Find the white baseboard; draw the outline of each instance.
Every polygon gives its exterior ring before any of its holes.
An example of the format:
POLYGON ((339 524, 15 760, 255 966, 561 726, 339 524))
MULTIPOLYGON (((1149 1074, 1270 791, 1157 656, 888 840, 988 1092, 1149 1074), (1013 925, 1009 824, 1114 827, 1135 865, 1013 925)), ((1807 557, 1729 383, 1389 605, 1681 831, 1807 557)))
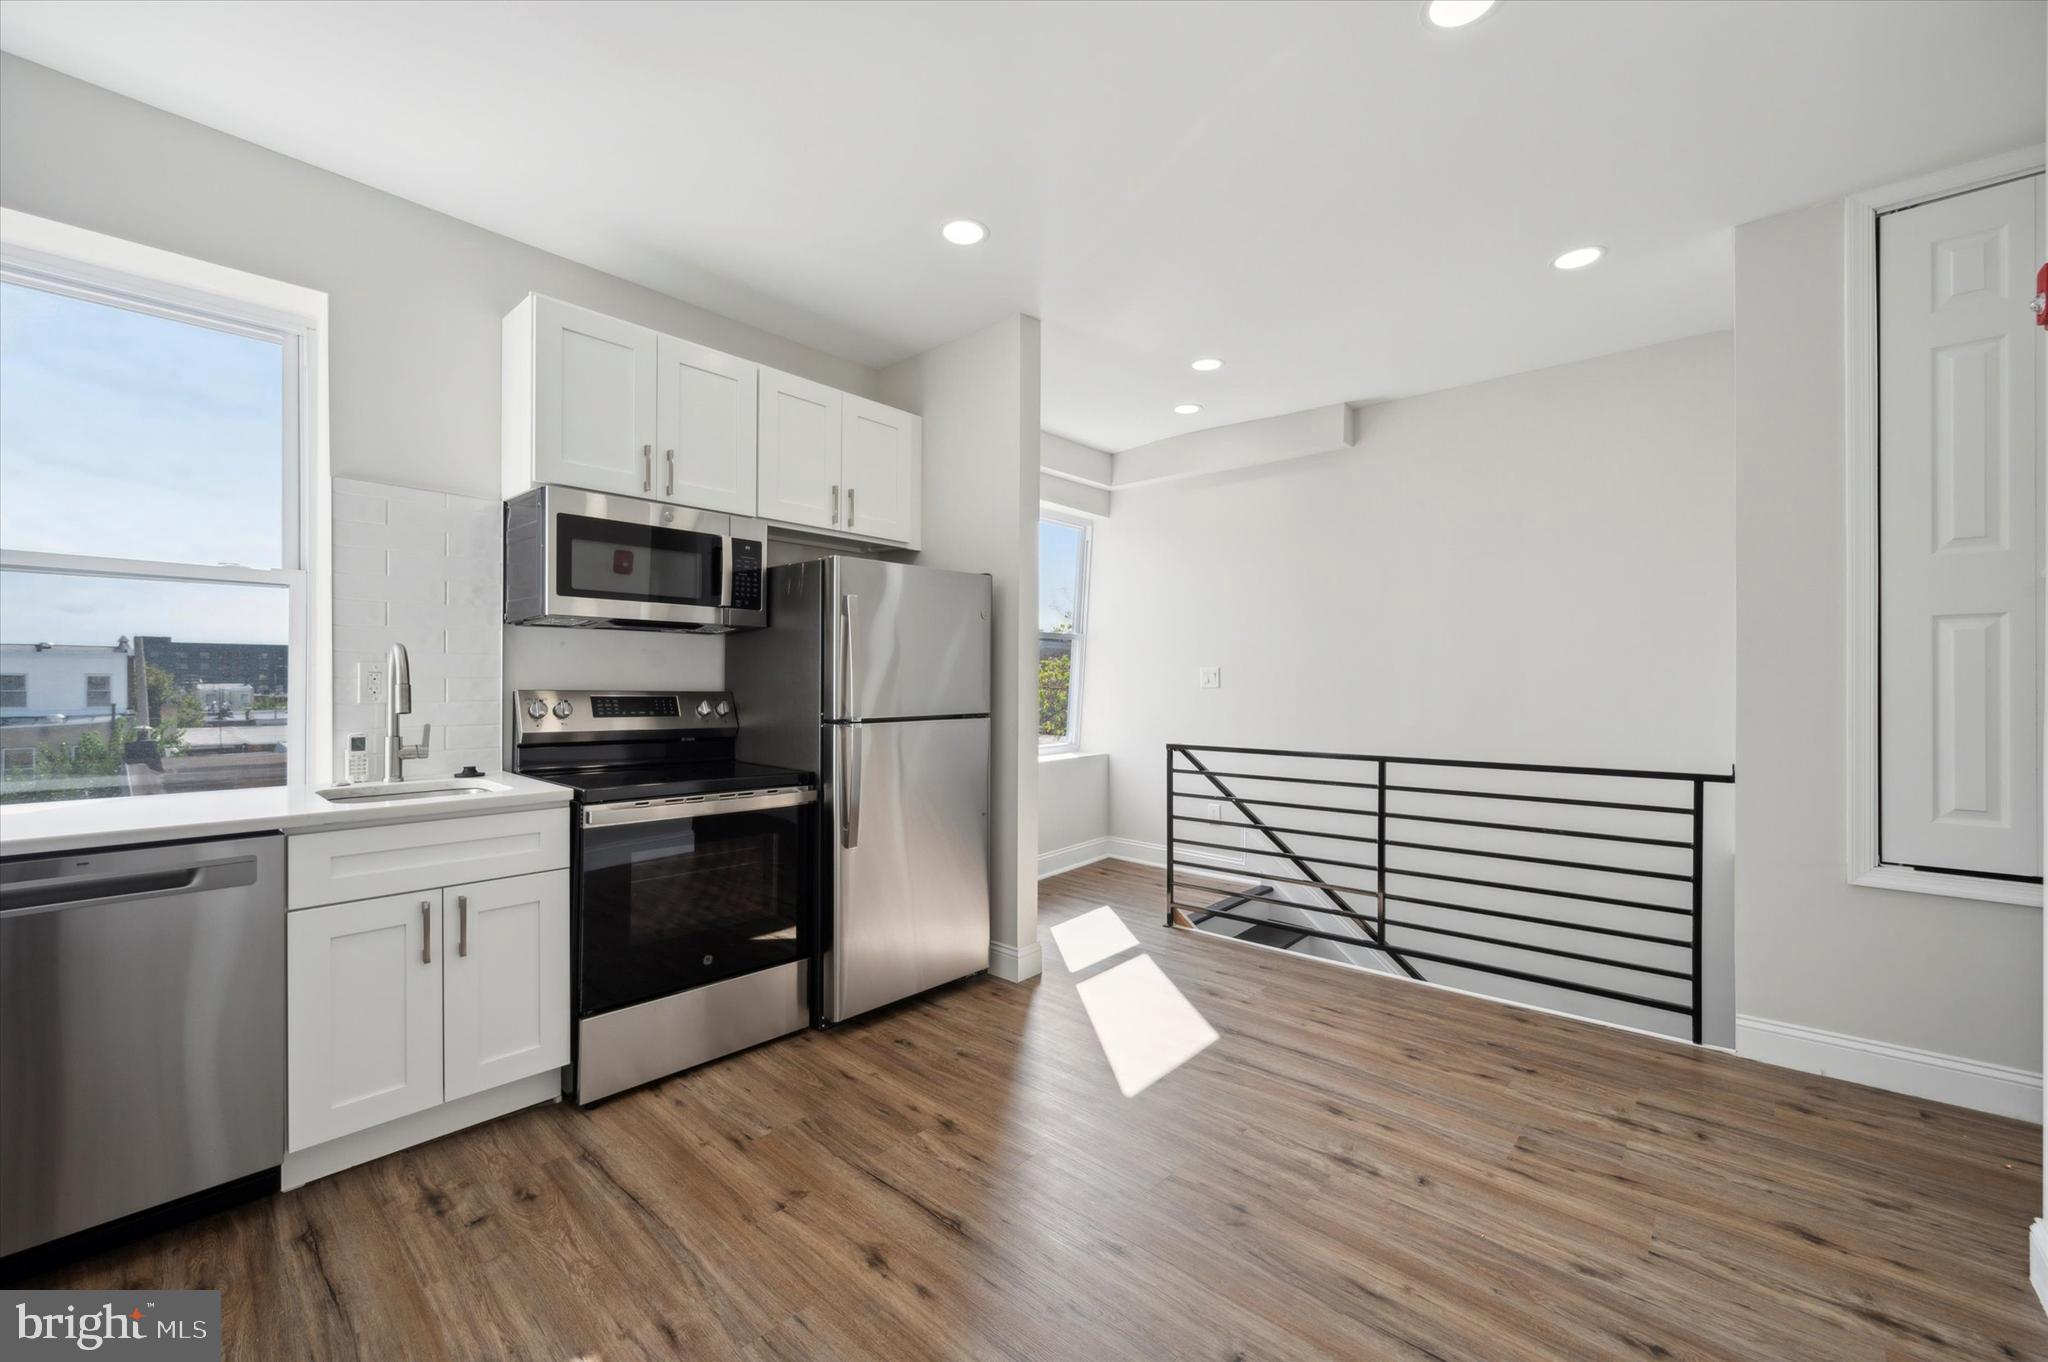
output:
POLYGON ((1110 856, 1111 838, 1099 837, 1054 850, 1041 853, 1037 859, 1039 880, 1090 864, 1110 856))
POLYGON ((1737 1015, 1736 1022, 1736 1053, 1768 1063, 2036 1123, 2043 1120, 2043 1079, 2041 1073, 1757 1017, 1737 1015))
POLYGON ((2029 1235, 2029 1275, 2038 1299, 2048 1311, 2048 1223, 2037 1217, 2032 1223, 2029 1235))
POLYGON ((1019 947, 997 942, 991 942, 989 974, 1009 982, 1021 982, 1038 976, 1042 971, 1042 949, 1036 941, 1027 946, 1019 947))
POLYGON ((354 1166, 532 1106, 560 1100, 562 1092, 561 1069, 553 1069, 477 1093, 303 1150, 287 1152, 281 1168, 281 1190, 287 1191, 354 1166))

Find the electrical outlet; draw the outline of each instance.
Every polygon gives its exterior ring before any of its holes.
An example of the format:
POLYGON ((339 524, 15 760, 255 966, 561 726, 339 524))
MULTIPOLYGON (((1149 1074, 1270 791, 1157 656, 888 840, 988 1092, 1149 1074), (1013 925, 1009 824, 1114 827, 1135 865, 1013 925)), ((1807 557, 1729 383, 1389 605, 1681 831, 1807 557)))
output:
POLYGON ((1198 688, 1212 689, 1221 687, 1221 667, 1206 666, 1198 668, 1198 688))
POLYGON ((381 704, 385 693, 385 673, 383 664, 376 663, 368 664, 357 663, 357 703, 381 704))

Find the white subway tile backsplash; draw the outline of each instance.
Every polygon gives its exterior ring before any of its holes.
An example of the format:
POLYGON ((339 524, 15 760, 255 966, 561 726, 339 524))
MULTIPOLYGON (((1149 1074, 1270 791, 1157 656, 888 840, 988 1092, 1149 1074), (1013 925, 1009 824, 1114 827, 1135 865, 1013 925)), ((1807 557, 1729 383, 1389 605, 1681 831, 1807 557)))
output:
POLYGON ((366 544, 345 544, 336 540, 333 552, 333 568, 336 575, 382 576, 387 575, 390 555, 384 547, 366 544))
POLYGON ((466 765, 495 770, 502 761, 501 599, 502 527, 497 503, 471 497, 337 478, 333 487, 335 750, 347 732, 382 733, 382 705, 356 702, 358 668, 382 666, 391 643, 403 643, 409 654, 413 693, 412 713, 400 722, 409 739, 416 739, 422 725, 433 725, 432 753, 407 767, 420 775, 448 774, 466 765))

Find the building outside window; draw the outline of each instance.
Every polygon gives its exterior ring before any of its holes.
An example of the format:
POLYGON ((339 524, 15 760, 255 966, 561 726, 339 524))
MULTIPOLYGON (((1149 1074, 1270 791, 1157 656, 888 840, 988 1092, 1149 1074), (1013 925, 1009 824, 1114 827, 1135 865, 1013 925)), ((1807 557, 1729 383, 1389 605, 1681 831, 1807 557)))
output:
POLYGON ((240 297, 194 291, 189 278, 248 279, 188 261, 175 285, 153 273, 157 254, 80 233, 81 259, 0 242, 0 666, 0 750, 7 751, 5 801, 101 798, 285 784, 296 776, 305 716, 297 689, 307 606, 303 495, 312 325, 240 297), (198 687, 219 682, 251 685, 252 703, 233 714, 207 714, 198 687), (145 267, 137 274, 107 269, 106 252, 119 250, 145 267))
POLYGON ((1085 657, 1087 582, 1090 533, 1087 521, 1046 515, 1039 520, 1039 738, 1041 755, 1072 750, 1078 746, 1082 673, 1085 657))

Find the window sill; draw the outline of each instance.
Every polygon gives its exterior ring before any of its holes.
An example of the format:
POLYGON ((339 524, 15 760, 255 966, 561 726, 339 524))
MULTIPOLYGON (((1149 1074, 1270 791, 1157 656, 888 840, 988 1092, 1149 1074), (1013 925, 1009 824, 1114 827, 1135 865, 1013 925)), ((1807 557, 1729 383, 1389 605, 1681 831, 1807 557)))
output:
POLYGON ((1851 883, 1861 886, 2020 906, 2040 907, 2043 903, 2042 884, 1930 872, 1899 866, 1877 865, 1851 877, 1851 883))
POLYGON ((1046 762, 1063 761, 1106 755, 1104 754, 1084 751, 1077 748, 1064 748, 1051 750, 1041 750, 1037 760, 1042 763, 1046 762))

